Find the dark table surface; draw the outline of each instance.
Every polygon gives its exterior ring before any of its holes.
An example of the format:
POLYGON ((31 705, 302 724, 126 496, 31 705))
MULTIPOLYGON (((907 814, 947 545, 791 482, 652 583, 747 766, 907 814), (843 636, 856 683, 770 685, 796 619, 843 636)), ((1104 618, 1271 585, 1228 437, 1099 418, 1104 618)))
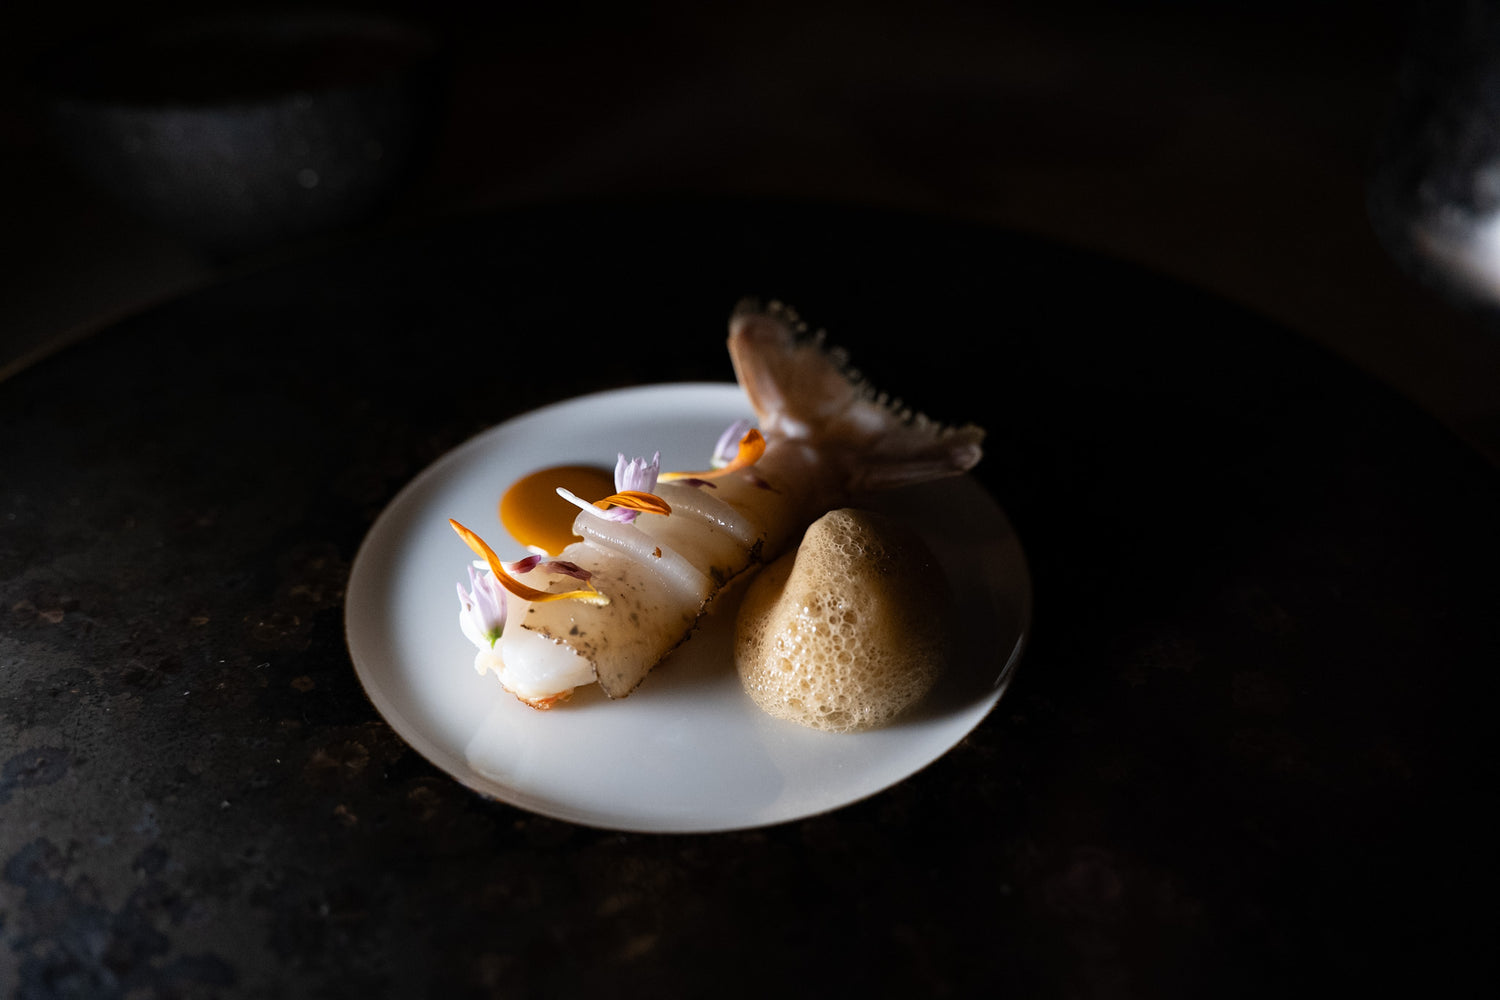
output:
POLYGON ((879 994, 1139 997, 1441 991, 1494 973, 1494 748, 1485 728, 1500 662, 1498 472, 1423 410, 1301 337, 1223 300, 1117 261, 1003 230, 890 212, 782 202, 665 199, 586 202, 458 219, 247 274, 130 318, 0 382, 0 988, 15 997, 730 995, 863 989, 879 994), (730 378, 722 337, 729 308, 743 294, 784 298, 845 346, 872 379, 937 417, 981 422, 991 433, 977 478, 1010 513, 1035 579, 1035 631, 1014 683, 992 715, 947 755, 894 788, 834 812, 768 828, 709 835, 622 834, 545 818, 473 794, 406 747, 366 700, 343 642, 342 591, 355 550, 378 512, 416 472, 476 432, 541 403, 627 383, 730 378))

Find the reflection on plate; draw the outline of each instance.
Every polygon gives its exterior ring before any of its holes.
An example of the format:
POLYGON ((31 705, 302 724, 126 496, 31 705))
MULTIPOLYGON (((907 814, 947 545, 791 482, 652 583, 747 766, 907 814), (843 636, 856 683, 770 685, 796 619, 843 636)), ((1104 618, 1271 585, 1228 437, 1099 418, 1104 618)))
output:
POLYGON ((999 700, 1019 656, 1030 615, 1030 583, 1022 551, 1003 512, 982 488, 966 476, 883 497, 880 508, 908 517, 924 534, 969 606, 959 610, 969 624, 948 673, 926 700, 888 728, 861 734, 827 734, 773 719, 758 711, 741 689, 732 661, 733 600, 721 600, 694 638, 656 668, 629 698, 612 703, 595 687, 581 689, 562 707, 543 713, 526 707, 472 668, 473 648, 458 630, 456 588, 472 555, 446 523, 451 516, 483 533, 506 559, 524 554, 498 523, 497 502, 510 482, 538 468, 561 463, 613 464, 616 454, 661 454, 664 469, 700 466, 726 425, 752 412, 737 385, 672 384, 601 393, 552 405, 501 424, 448 453, 406 486, 374 523, 355 560, 347 589, 345 630, 354 666, 371 701, 400 736, 435 765, 476 791, 533 812, 596 827, 639 832, 710 832, 776 824, 837 808, 887 788, 937 759, 977 725, 999 700))

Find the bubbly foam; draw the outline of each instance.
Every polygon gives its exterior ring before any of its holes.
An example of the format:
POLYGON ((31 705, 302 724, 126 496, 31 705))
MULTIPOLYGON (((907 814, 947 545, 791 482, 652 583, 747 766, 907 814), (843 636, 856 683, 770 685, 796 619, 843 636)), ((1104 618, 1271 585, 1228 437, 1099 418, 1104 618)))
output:
POLYGON ((952 595, 930 551, 912 529, 891 518, 869 511, 840 509, 823 516, 808 529, 798 549, 764 569, 747 592, 736 623, 736 663, 744 689, 761 709, 772 716, 830 732, 850 732, 884 726, 920 699, 932 688, 946 660, 952 595))

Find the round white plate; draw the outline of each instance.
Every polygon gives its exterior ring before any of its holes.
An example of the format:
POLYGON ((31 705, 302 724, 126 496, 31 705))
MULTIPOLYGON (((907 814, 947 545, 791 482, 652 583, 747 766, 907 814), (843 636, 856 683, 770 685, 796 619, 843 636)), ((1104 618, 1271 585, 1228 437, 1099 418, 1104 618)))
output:
POLYGON ((474 648, 459 631, 456 583, 465 580, 472 554, 446 523, 451 516, 482 534, 505 560, 525 554, 498 523, 497 501, 513 480, 542 467, 567 463, 613 464, 619 451, 631 457, 661 451, 663 469, 703 468, 721 432, 736 419, 754 416, 742 391, 733 384, 670 384, 599 393, 551 405, 497 425, 443 456, 404 488, 375 521, 354 560, 346 596, 346 636, 355 668, 372 703, 402 738, 434 764, 475 791, 539 814, 602 828, 642 832, 708 832, 764 826, 828 811, 885 789, 934 761, 970 732, 999 701, 1019 657, 1030 619, 1031 587, 1024 555, 1004 513, 978 484, 964 476, 883 497, 880 508, 907 516, 925 535, 962 598, 960 621, 968 623, 948 672, 928 698, 888 728, 860 734, 828 734, 767 717, 743 694, 732 660, 732 625, 737 599, 720 601, 694 637, 654 670, 630 697, 613 703, 592 685, 550 712, 529 709, 472 667, 474 648))

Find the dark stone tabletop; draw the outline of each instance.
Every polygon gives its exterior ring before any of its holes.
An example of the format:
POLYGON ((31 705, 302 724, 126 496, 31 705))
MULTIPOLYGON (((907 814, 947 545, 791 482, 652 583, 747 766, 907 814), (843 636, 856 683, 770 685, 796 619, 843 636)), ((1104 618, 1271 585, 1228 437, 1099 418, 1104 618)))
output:
POLYGON ((918 996, 1206 997, 1439 993, 1494 974, 1495 756, 1488 728, 1500 658, 1498 473, 1412 405, 1264 318, 1146 272, 1009 233, 916 217, 780 203, 585 203, 463 219, 250 272, 121 322, 0 383, 0 987, 4 997, 762 996, 842 990, 918 996), (843 345, 872 380, 936 417, 981 422, 991 434, 977 478, 1011 515, 1035 575, 1035 634, 998 709, 947 755, 890 790, 833 812, 768 828, 709 835, 624 834, 551 820, 473 794, 408 748, 366 700, 343 641, 342 592, 356 548, 379 511, 414 474, 476 432, 541 403, 629 383, 732 378, 722 339, 728 309, 745 294, 784 298, 843 345))

